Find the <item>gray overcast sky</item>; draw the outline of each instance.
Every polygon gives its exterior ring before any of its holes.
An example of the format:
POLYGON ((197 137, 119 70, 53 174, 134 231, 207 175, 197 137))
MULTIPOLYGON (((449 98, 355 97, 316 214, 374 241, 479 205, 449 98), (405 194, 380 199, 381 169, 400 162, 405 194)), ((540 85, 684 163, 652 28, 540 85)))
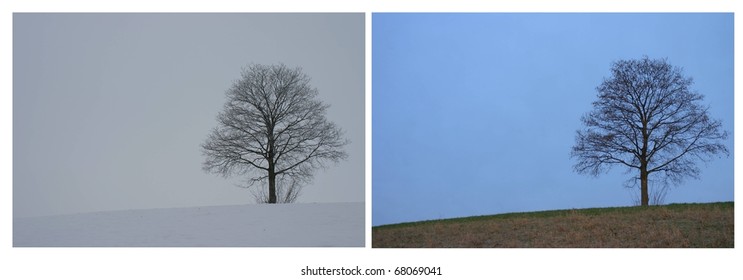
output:
POLYGON ((224 178, 203 172, 200 146, 216 123, 216 116, 225 101, 224 92, 240 74, 241 67, 251 63, 271 64, 278 63, 302 67, 320 93, 320 98, 331 105, 327 117, 344 129, 351 142, 347 147, 349 160, 317 172, 313 184, 306 187, 298 202, 339 202, 364 200, 364 14, 15 14, 13 18, 13 190, 14 216, 31 216, 109 210, 254 203, 249 190, 234 187, 242 178, 224 178))

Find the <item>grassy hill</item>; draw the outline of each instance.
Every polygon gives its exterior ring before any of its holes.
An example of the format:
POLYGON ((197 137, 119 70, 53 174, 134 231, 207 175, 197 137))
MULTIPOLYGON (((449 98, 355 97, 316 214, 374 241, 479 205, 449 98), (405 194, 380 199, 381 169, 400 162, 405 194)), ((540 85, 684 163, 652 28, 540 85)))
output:
POLYGON ((408 223, 372 227, 372 247, 377 248, 401 247, 418 248, 454 247, 467 248, 477 247, 526 248, 584 248, 707 247, 734 248, 734 202, 729 202, 698 204, 672 204, 663 206, 599 208, 516 213, 408 223))

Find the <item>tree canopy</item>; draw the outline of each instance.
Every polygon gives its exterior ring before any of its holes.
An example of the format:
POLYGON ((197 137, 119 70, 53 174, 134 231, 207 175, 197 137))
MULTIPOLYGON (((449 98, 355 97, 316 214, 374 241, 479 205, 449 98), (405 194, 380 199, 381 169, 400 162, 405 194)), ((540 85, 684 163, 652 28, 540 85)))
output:
POLYGON ((282 202, 292 202, 297 196, 298 186, 311 180, 314 171, 328 162, 337 162, 348 157, 342 147, 348 143, 339 127, 326 119, 325 114, 328 106, 318 99, 318 90, 310 86, 310 78, 299 68, 290 68, 282 64, 276 65, 261 65, 255 64, 243 69, 241 79, 237 80, 226 93, 227 101, 222 112, 217 117, 218 127, 214 128, 202 148, 206 159, 203 164, 204 170, 226 176, 251 174, 248 187, 258 182, 268 182, 268 192, 262 191, 257 192, 268 196, 258 201, 271 203, 282 202))
POLYGON ((700 170, 696 164, 700 161, 710 161, 717 155, 729 155, 728 149, 720 142, 729 136, 722 128, 721 121, 710 118, 708 107, 701 104, 704 96, 692 89, 693 79, 682 74, 682 69, 669 64, 666 59, 652 59, 646 57, 638 60, 620 60, 614 63, 611 69, 611 77, 605 79, 596 89, 598 93, 597 100, 593 102, 593 110, 580 119, 586 128, 577 131, 575 145, 572 149, 571 157, 576 158, 577 162, 574 166, 575 172, 597 176, 607 171, 614 165, 623 166, 639 173, 634 179, 640 181, 641 189, 641 205, 649 205, 648 180, 649 176, 657 176, 663 183, 680 183, 685 177, 698 178, 700 170))

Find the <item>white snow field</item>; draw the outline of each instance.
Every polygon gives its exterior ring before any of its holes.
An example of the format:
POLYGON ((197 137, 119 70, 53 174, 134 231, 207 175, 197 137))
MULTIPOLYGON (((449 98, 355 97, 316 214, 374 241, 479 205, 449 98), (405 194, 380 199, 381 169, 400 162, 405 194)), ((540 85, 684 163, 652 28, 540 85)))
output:
POLYGON ((14 219, 13 239, 14 247, 192 247, 363 247, 365 243, 364 202, 353 203, 324 203, 220 206, 116 211, 14 219))

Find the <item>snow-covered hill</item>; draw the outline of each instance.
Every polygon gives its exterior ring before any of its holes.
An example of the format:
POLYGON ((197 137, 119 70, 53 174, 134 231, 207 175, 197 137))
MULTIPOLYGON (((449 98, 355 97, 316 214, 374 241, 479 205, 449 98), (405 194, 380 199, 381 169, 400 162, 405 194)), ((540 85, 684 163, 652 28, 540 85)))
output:
POLYGON ((94 246, 113 247, 123 246, 132 247, 156 246, 161 247, 181 246, 190 247, 258 246, 263 247, 324 247, 328 246, 355 247, 365 246, 364 203, 318 203, 316 204, 294 204, 219 206, 184 208, 116 211, 57 216, 22 218, 14 218, 13 237, 14 247, 54 247, 59 246, 82 247, 94 246))

